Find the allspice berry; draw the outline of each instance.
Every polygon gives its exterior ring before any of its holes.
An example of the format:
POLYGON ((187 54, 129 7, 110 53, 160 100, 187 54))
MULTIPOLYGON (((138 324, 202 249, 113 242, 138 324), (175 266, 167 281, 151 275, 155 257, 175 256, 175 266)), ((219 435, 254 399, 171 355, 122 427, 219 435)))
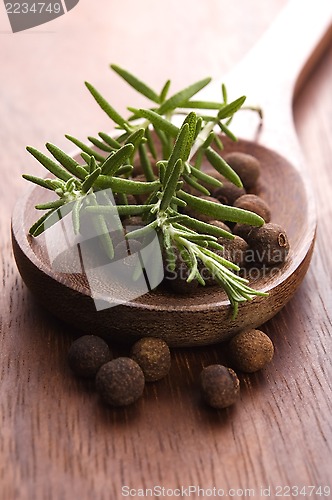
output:
POLYGON ((252 228, 247 237, 247 241, 253 253, 253 257, 257 263, 264 264, 268 266, 278 265, 284 262, 288 254, 290 246, 286 232, 281 226, 273 223, 267 223, 260 227, 252 228))
POLYGON ((231 369, 219 364, 215 364, 204 368, 201 373, 200 380, 201 393, 203 398, 207 404, 214 408, 225 408, 235 403, 239 396, 240 388, 240 382, 235 372, 231 369))
POLYGON ((274 353, 274 347, 272 341, 266 334, 259 330, 255 329, 247 331, 241 332, 231 339, 228 346, 228 351, 230 359, 234 368, 238 369, 244 372, 251 373, 259 370, 263 368, 272 360, 274 353))
POLYGON ((218 238, 218 243, 224 246, 224 251, 218 250, 216 253, 221 256, 235 264, 239 266, 240 268, 244 266, 246 258, 246 253, 249 247, 248 243, 245 240, 238 236, 234 236, 234 239, 230 240, 223 237, 218 238))
POLYGON ((143 371, 140 367, 133 359, 125 357, 119 357, 103 365, 99 370, 96 377, 96 389, 105 403, 116 407, 129 405, 133 403, 141 397, 143 393, 145 382, 143 371))
POLYGON ((146 381, 151 382, 159 380, 165 377, 169 372, 171 364, 171 359, 169 347, 162 339, 150 337, 145 337, 136 342, 132 347, 131 352, 131 358, 138 363, 142 370, 146 381))
POLYGON ((239 175, 246 190, 253 188, 257 182, 261 171, 261 166, 259 160, 255 157, 249 154, 244 153, 240 152, 234 152, 226 155, 224 158, 234 171, 239 175))
POLYGON ((266 223, 270 222, 271 218, 271 211, 269 206, 263 199, 256 195, 252 194, 246 194, 236 199, 233 206, 239 208, 253 212, 260 216, 264 219, 266 223))
POLYGON ((238 236, 245 240, 246 241, 248 241, 249 235, 249 234, 254 227, 255 226, 253 226, 246 224, 237 223, 233 228, 233 234, 238 236))
POLYGON ((71 369, 76 375, 87 378, 91 378, 95 376, 101 366, 111 360, 111 352, 106 342, 100 337, 93 335, 85 335, 74 341, 71 346, 68 353, 68 362, 71 369))
POLYGON ((239 197, 243 196, 246 192, 244 188, 238 187, 228 180, 223 180, 223 186, 216 188, 213 192, 213 196, 218 199, 220 203, 228 205, 232 205, 239 197))

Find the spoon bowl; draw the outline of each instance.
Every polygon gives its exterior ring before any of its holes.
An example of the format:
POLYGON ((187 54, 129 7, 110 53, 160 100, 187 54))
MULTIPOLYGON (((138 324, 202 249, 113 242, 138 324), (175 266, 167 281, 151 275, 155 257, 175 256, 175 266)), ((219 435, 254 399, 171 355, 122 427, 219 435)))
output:
MULTIPOLYGON (((273 151, 249 141, 241 140, 236 144, 225 140, 225 152, 239 151, 255 155, 264 167, 257 193, 270 204, 273 219, 286 229, 290 242, 291 250, 285 263, 281 266, 263 271, 255 268, 250 270, 250 284, 256 289, 269 292, 269 297, 259 297, 240 306, 237 318, 233 320, 227 296, 218 285, 214 286, 200 287, 186 296, 171 293, 165 286, 161 285, 155 290, 130 302, 96 312, 87 280, 83 275, 59 273, 54 271, 49 263, 44 237, 27 237, 28 229, 35 219, 34 206, 46 192, 37 186, 16 206, 12 224, 14 253, 19 270, 26 284, 43 305, 57 316, 83 330, 119 340, 131 341, 144 335, 156 336, 164 339, 172 346, 204 345, 225 340, 242 329, 258 326, 276 314, 292 296, 301 282, 308 268, 314 244, 315 222, 306 209, 307 203, 307 194, 301 175, 288 161, 273 151)), ((112 290, 112 283, 104 282, 105 295, 112 290)))

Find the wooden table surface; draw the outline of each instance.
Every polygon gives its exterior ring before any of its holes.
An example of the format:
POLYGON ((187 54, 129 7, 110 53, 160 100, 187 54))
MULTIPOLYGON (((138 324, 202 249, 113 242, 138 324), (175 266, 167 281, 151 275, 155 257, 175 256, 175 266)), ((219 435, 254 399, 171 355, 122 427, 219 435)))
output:
MULTIPOLYGON (((84 139, 87 135, 112 128, 108 120, 92 101, 82 83, 86 79, 119 104, 118 109, 123 112, 126 103, 141 104, 135 93, 107 68, 110 62, 117 63, 148 80, 152 86, 159 88, 170 75, 175 89, 209 75, 221 77, 259 37, 285 4, 287 0, 240 0, 236 2, 185 0, 162 3, 146 0, 142 3, 125 0, 117 2, 82 0, 71 12, 47 25, 12 35, 4 9, 0 8, 0 125, 1 205, 0 216, 2 288, 1 292, 0 409, 0 499, 121 499, 124 484, 134 489, 158 486, 172 489, 194 485, 204 488, 222 488, 235 498, 261 498, 261 487, 271 487, 270 497, 275 498, 278 486, 331 485, 332 453, 331 385, 332 329, 331 217, 332 213, 332 47, 327 51, 295 101, 296 126, 307 160, 317 201, 319 224, 316 247, 309 271, 297 294, 281 312, 263 327, 274 341, 276 353, 273 362, 258 374, 241 376, 241 399, 234 407, 223 411, 211 411, 201 403, 197 383, 202 366, 222 360, 222 346, 173 351, 171 374, 164 381, 148 385, 143 399, 127 409, 111 410, 101 404, 91 384, 75 379, 66 364, 66 352, 76 332, 41 309, 23 283, 12 256, 10 236, 10 217, 15 201, 28 189, 21 173, 43 174, 42 169, 24 150, 27 143, 41 149, 47 140, 71 151, 64 132, 84 139)), ((308 495, 303 498, 321 498, 318 493, 308 495)))

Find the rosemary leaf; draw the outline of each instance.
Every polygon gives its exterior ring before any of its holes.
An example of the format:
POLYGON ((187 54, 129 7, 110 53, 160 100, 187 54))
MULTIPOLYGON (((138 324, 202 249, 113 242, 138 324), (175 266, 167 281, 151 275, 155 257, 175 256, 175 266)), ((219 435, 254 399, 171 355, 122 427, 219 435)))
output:
POLYGON ((162 115, 170 111, 175 109, 177 107, 181 106, 181 104, 189 99, 199 91, 205 87, 211 80, 211 78, 206 78, 199 81, 187 87, 174 95, 168 99, 162 104, 158 110, 158 113, 162 115))
POLYGON ((48 229, 60 220, 71 211, 73 206, 74 202, 69 202, 61 207, 60 209, 53 209, 46 214, 40 219, 30 228, 29 233, 36 237, 41 234, 47 229, 48 229))
POLYGON ((59 163, 67 170, 73 175, 77 177, 81 180, 85 178, 81 176, 81 174, 77 170, 77 166, 79 166, 78 162, 74 160, 74 159, 59 148, 56 146, 50 143, 46 143, 46 147, 48 150, 59 163))
POLYGON ((177 221, 182 222, 186 225, 185 226, 199 232, 204 232, 212 235, 218 237, 224 237, 230 239, 234 239, 234 235, 231 233, 218 227, 201 221, 183 214, 178 216, 172 217, 172 222, 173 220, 177 221))
POLYGON ((35 232, 38 227, 43 225, 44 221, 56 210, 54 209, 52 209, 47 212, 41 217, 31 226, 29 230, 29 234, 33 236, 35 232))
POLYGON ((140 163, 143 170, 143 172, 147 181, 154 181, 155 177, 151 166, 151 163, 148 157, 146 150, 145 144, 140 144, 139 147, 139 153, 140 163))
POLYGON ((77 167, 77 171, 83 176, 84 179, 88 174, 89 176, 89 173, 84 166, 80 165, 77 167))
POLYGON ((87 193, 93 185, 99 176, 101 172, 102 171, 100 167, 99 167, 94 170, 93 170, 91 174, 87 176, 84 182, 83 181, 82 187, 81 189, 83 193, 87 193))
POLYGON ((118 168, 116 172, 117 177, 118 176, 125 175, 130 175, 132 172, 134 167, 132 165, 128 164, 129 165, 124 165, 118 168))
POLYGON ((160 95, 159 99, 160 101, 158 102, 162 103, 164 102, 166 98, 171 84, 171 80, 167 80, 162 89, 160 95))
POLYGON ((139 145, 141 143, 146 141, 146 138, 144 137, 145 133, 145 129, 143 128, 139 128, 130 134, 127 138, 125 142, 125 144, 129 143, 133 144, 134 148, 136 149, 139 145))
POLYGON ((195 141, 200 132, 202 128, 203 121, 201 117, 199 115, 196 120, 196 127, 194 137, 194 139, 195 141))
POLYGON ((238 111, 246 100, 246 96, 243 96, 239 98, 230 103, 223 106, 221 110, 218 113, 218 119, 221 120, 230 117, 238 111))
MULTIPOLYGON (((158 224, 158 220, 154 220, 149 224, 141 228, 131 231, 126 234, 126 238, 129 239, 138 239, 144 236, 149 233, 156 228, 158 224)), ((130 230, 130 225, 129 228, 130 230)))
POLYGON ((106 152, 110 152, 114 150, 113 149, 112 147, 97 139, 92 136, 88 136, 88 140, 95 146, 99 149, 106 152))
POLYGON ((95 158, 92 156, 90 156, 89 163, 89 172, 90 174, 94 172, 95 171, 97 167, 95 158))
POLYGON ((151 133, 149 128, 148 126, 145 130, 145 136, 147 140, 147 145, 152 156, 156 161, 157 158, 157 154, 153 139, 152 138, 151 133))
POLYGON ((82 203, 82 199, 78 199, 74 204, 72 210, 72 220, 74 232, 77 235, 79 233, 80 227, 80 211, 82 203))
POLYGON ((254 226, 260 226, 264 224, 264 219, 256 214, 242 209, 221 204, 199 198, 181 190, 178 193, 178 197, 182 199, 195 209, 204 214, 210 216, 215 219, 221 219, 227 221, 251 225, 254 226))
POLYGON ((177 205, 175 206, 179 206, 183 208, 187 206, 187 203, 175 196, 172 196, 171 203, 172 204, 177 205))
POLYGON ((63 199, 58 199, 46 203, 40 204, 38 204, 34 207, 38 210, 45 210, 56 209, 64 205, 67 202, 63 199))
POLYGON ((25 149, 33 156, 50 172, 60 179, 66 181, 72 177, 71 174, 64 169, 57 163, 52 160, 38 150, 29 146, 25 149))
POLYGON ((116 123, 122 127, 125 124, 126 120, 110 105, 107 101, 90 83, 86 82, 84 83, 96 101, 104 112, 116 123))
POLYGON ((148 119, 154 126, 160 129, 167 134, 173 137, 175 137, 179 131, 178 127, 166 119, 164 118, 154 111, 147 109, 139 109, 128 107, 129 110, 139 117, 148 119))
POLYGON ((29 181, 44 188, 51 190, 55 190, 54 189, 47 179, 44 179, 30 175, 26 174, 21 175, 24 179, 29 181))
MULTIPOLYGON (((214 137, 214 142, 216 145, 218 149, 222 151, 224 148, 223 144, 220 138, 216 133, 214 137)), ((238 139, 234 136, 235 137, 235 141, 238 139)))
MULTIPOLYGON (((227 126, 220 121, 218 123, 219 128, 220 126, 221 131, 225 133, 232 141, 237 142, 238 140, 237 138, 231 131, 227 126)), ((216 138, 218 137, 217 135, 216 138)))
POLYGON ((132 180, 122 178, 100 175, 96 182, 96 186, 100 189, 106 189, 111 188, 114 192, 118 193, 133 194, 133 195, 150 193, 154 191, 160 187, 159 181, 149 182, 140 182, 132 180))
POLYGON ((108 215, 113 213, 117 213, 121 216, 139 215, 143 213, 148 212, 155 205, 152 204, 148 205, 118 205, 114 206, 110 205, 105 205, 91 206, 84 208, 87 213, 108 215))
POLYGON ((225 104, 227 104, 228 100, 227 89, 225 84, 223 82, 221 87, 222 93, 222 95, 224 103, 225 104))
POLYGON ((97 161, 104 161, 105 157, 76 138, 70 135, 66 134, 65 137, 77 146, 84 152, 90 155, 95 157, 97 161))
POLYGON ((210 196, 210 191, 200 184, 193 179, 190 175, 185 174, 184 173, 183 178, 187 183, 188 184, 198 191, 205 195, 210 196))
MULTIPOLYGON (((84 164, 85 169, 89 168, 90 160, 92 157, 88 154, 84 152, 81 152, 80 155, 84 162, 85 160, 86 164, 85 166, 84 164)), ((89 172, 90 174, 90 171, 89 172)))
POLYGON ((220 102, 204 101, 199 101, 187 100, 189 101, 182 102, 180 106, 182 108, 198 109, 202 109, 207 110, 207 109, 216 110, 220 110, 223 106, 220 102))
POLYGON ((221 174, 229 180, 234 184, 239 187, 243 187, 240 177, 238 175, 228 164, 219 154, 210 147, 208 147, 205 151, 206 156, 209 161, 214 168, 221 174))
POLYGON ((190 151, 194 141, 196 130, 197 118, 196 113, 192 112, 187 115, 187 116, 184 121, 183 124, 188 124, 189 126, 188 133, 187 142, 184 147, 184 152, 182 157, 181 157, 184 162, 189 158, 190 151))
POLYGON ((98 134, 104 142, 108 144, 110 146, 115 149, 119 149, 121 146, 121 144, 116 140, 107 134, 103 132, 99 132, 98 134))
MULTIPOLYGON (((176 162, 179 159, 183 160, 186 153, 186 148, 188 140, 189 134, 189 123, 184 123, 181 128, 178 134, 172 150, 171 154, 167 163, 164 179, 164 185, 168 182, 174 168, 176 162)), ((173 187, 175 188, 176 183, 173 187)), ((182 166, 182 161, 181 164, 182 166)), ((177 180, 178 182, 178 177, 177 180)))
POLYGON ((129 72, 114 64, 111 64, 110 67, 130 85, 137 91, 149 99, 159 104, 160 102, 160 96, 153 90, 147 85, 129 72))
MULTIPOLYGON (((163 194, 160 206, 161 211, 165 210, 171 202, 176 186, 182 171, 182 160, 179 158, 175 163, 172 171, 169 175, 163 194)), ((188 123, 182 128, 188 130, 188 123)))
POLYGON ((124 145, 118 150, 116 152, 109 155, 101 166, 102 172, 103 175, 112 176, 116 171, 123 163, 123 162, 129 158, 133 152, 134 148, 133 144, 129 143, 124 145))
POLYGON ((191 167, 191 174, 199 180, 214 187, 218 188, 223 186, 223 183, 217 179, 192 166, 191 167))

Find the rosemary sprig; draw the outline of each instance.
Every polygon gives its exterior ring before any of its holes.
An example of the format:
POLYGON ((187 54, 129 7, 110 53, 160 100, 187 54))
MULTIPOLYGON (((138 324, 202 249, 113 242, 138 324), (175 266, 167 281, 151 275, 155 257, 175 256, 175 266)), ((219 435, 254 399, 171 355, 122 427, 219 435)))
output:
POLYGON ((242 107, 245 100, 243 96, 229 103, 226 88, 222 86, 220 103, 194 100, 195 94, 210 82, 209 78, 203 79, 168 97, 171 81, 167 81, 160 92, 155 91, 137 77, 116 65, 111 68, 130 85, 153 103, 153 107, 140 109, 128 107, 131 114, 128 118, 122 117, 110 103, 90 84, 86 83, 87 88, 101 108, 115 124, 119 132, 115 137, 100 131, 98 137, 88 136, 92 146, 70 135, 65 136, 81 150, 82 164, 53 144, 45 144, 53 159, 32 147, 26 148, 50 173, 54 178, 44 179, 29 175, 23 175, 27 180, 56 193, 59 199, 36 205, 36 209, 48 211, 30 229, 30 234, 36 237, 66 214, 72 212, 74 232, 79 232, 82 215, 90 217, 96 228, 106 253, 112 260, 114 253, 114 246, 107 226, 112 217, 139 215, 146 221, 144 227, 127 233, 128 238, 143 238, 152 231, 157 231, 170 267, 176 267, 176 253, 180 252, 189 270, 188 282, 196 279, 202 285, 206 284, 200 272, 202 264, 226 292, 236 316, 239 303, 264 294, 251 288, 246 280, 237 274, 239 268, 216 253, 223 248, 218 241, 219 237, 234 238, 231 233, 182 213, 187 204, 198 212, 217 219, 260 226, 264 221, 259 216, 247 211, 211 202, 185 191, 188 185, 202 193, 209 194, 207 186, 216 187, 223 186, 219 180, 201 170, 203 158, 218 172, 238 186, 242 186, 241 180, 217 151, 223 147, 221 136, 225 135, 236 140, 229 128, 229 123, 236 112, 242 107), (146 179, 143 183, 130 176, 137 163, 141 164, 146 179), (128 205, 127 195, 147 195, 146 203, 134 205, 128 205), (115 207, 108 196, 96 196, 109 188, 121 203, 115 207), (173 116, 179 114, 185 116, 180 127, 173 122, 173 116), (215 112, 213 116, 203 114, 207 110, 215 112))

